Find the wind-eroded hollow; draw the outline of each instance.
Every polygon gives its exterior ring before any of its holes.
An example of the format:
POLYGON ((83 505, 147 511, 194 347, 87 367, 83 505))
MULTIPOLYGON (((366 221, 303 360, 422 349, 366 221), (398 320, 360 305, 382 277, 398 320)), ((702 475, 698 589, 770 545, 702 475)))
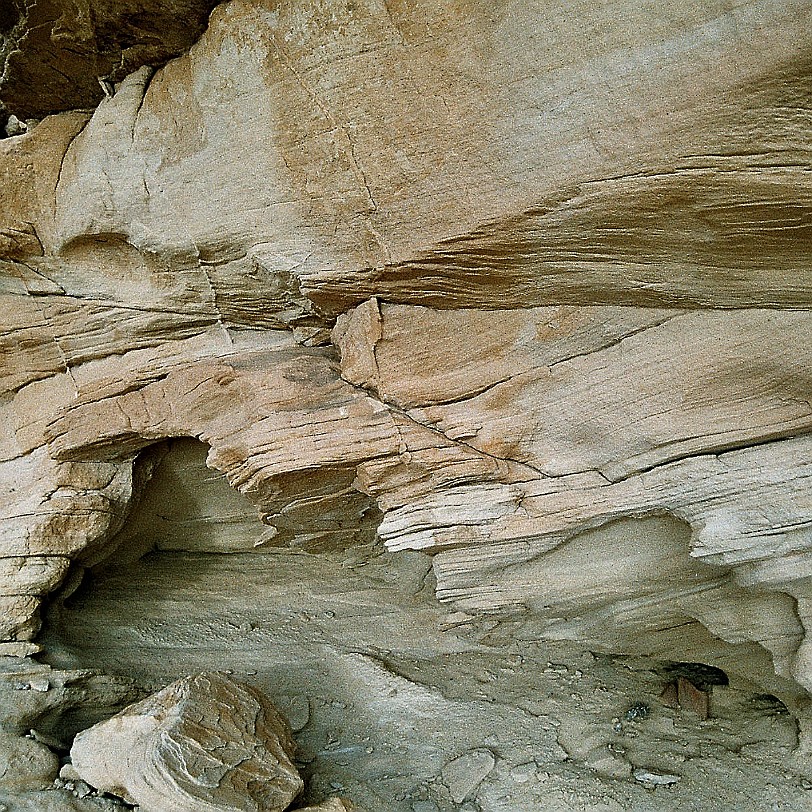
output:
POLYGON ((261 667, 255 659, 279 669, 308 660, 308 646, 333 645, 355 651, 373 646, 420 649, 422 634, 435 625, 440 610, 426 581, 431 562, 424 554, 387 554, 375 540, 380 513, 371 499, 353 488, 354 467, 328 469, 279 476, 255 499, 261 504, 262 522, 256 505, 229 485, 223 475, 206 467, 207 445, 184 437, 149 448, 137 462, 136 480, 146 481, 124 527, 106 546, 103 560, 88 561, 79 587, 54 598, 45 613, 42 641, 49 663, 66 667, 88 667, 157 680, 213 665, 240 671, 261 667))

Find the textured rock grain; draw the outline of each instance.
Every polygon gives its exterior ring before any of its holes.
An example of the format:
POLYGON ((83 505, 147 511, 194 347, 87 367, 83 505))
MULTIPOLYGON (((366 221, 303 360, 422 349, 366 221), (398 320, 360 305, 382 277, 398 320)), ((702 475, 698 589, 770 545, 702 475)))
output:
MULTIPOLYGON (((662 738, 627 757, 609 749, 611 725, 597 713, 581 717, 574 687, 571 718, 511 745, 469 800, 485 812, 502 812, 513 772, 541 748, 543 765, 518 771, 527 808, 589 808, 588 792, 557 772, 553 728, 595 781, 639 768, 684 778, 668 790, 693 807, 712 773, 740 803, 778 804, 764 775, 787 756, 787 729, 765 693, 791 710, 801 726, 795 767, 810 770, 812 703, 812 354, 810 47, 812 8, 808 2, 678 3, 666 14, 649 3, 338 2, 235 0, 217 6, 195 45, 157 70, 149 66, 186 49, 205 2, 13 2, 0 12, 0 98, 21 117, 101 100, 95 109, 50 116, 0 146, 0 654, 41 654, 64 668, 128 668, 150 687, 217 666, 221 656, 298 696, 296 680, 321 681, 366 726, 346 749, 314 687, 296 735, 310 742, 306 804, 344 794, 372 812, 410 812, 422 803, 446 812, 454 802, 439 775, 460 753, 491 751, 471 718, 525 730, 517 719, 460 707, 438 661, 479 701, 492 677, 467 683, 466 656, 486 646, 497 684, 529 646, 587 647, 591 653, 643 658, 654 700, 662 693, 657 661, 686 661, 723 669, 743 707, 711 695, 707 727, 685 732, 678 717, 652 720, 662 738), (446 732, 403 705, 377 705, 351 672, 358 656, 427 681, 426 714, 461 714, 446 732), (348 696, 350 684, 391 723, 417 766, 407 776, 367 751, 370 710, 348 696), (744 795, 699 753, 753 753, 744 795), (745 719, 735 741, 713 726, 715 701, 722 712, 745 719), (427 729, 443 743, 422 747, 427 729)), ((18 737, 36 725, 74 734, 87 713, 60 689, 40 707, 22 689, 9 706, 7 727, 18 737)), ((630 780, 617 804, 646 812, 664 799, 630 780)), ((495 695, 520 716, 529 686, 495 695)), ((635 689, 612 669, 588 682, 594 693, 608 680, 635 689)), ((613 696, 599 713, 618 716, 628 698, 613 696)), ((404 678, 388 688, 423 703, 404 678)), ((547 713, 534 693, 532 727, 547 713)))
POLYGON ((72 764, 80 777, 96 788, 119 796, 149 812, 283 812, 302 789, 302 782, 290 759, 296 749, 286 722, 259 692, 214 671, 177 681, 108 720, 78 734, 71 749, 72 764))

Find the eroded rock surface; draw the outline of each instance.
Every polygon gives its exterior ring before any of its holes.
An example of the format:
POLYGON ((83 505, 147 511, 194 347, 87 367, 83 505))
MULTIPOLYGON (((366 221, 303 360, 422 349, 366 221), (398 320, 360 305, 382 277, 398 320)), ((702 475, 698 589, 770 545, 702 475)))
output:
MULTIPOLYGON (((666 16, 642 0, 621 4, 366 2, 233 0, 214 9, 207 28, 187 53, 153 71, 142 34, 160 29, 174 54, 197 4, 169 4, 122 22, 129 6, 95 4, 78 58, 118 59, 115 90, 91 112, 65 112, 0 142, 0 381, 0 655, 40 655, 59 669, 98 669, 135 676, 145 690, 225 661, 298 708, 298 737, 309 744, 305 804, 344 794, 371 812, 444 812, 457 802, 442 777, 443 766, 466 753, 495 753, 493 767, 461 802, 488 812, 526 807, 651 809, 671 798, 702 807, 709 780, 719 797, 776 804, 766 777, 785 769, 810 771, 812 575, 812 322, 809 50, 812 10, 808 3, 679 4, 666 16), (673 662, 714 666, 730 683, 709 693, 709 719, 684 722, 681 707, 657 710, 629 736, 620 720, 638 690, 651 708, 675 678, 673 662), (721 768, 739 751, 751 753, 747 786, 721 768), (653 794, 632 777, 640 770, 681 778, 653 794), (529 677, 550 668, 546 694, 529 677)), ((4 101, 35 109, 36 87, 18 100, 22 66, 44 47, 46 71, 80 29, 55 23, 60 4, 14 4, 1 15, 4 101), (35 13, 48 17, 41 26, 18 26, 35 13)), ((60 689, 46 713, 61 742, 90 720, 60 689)), ((20 698, 3 725, 20 738, 38 715, 20 698)), ((805 789, 789 774, 776 793, 802 807, 805 789)))
POLYGON ((102 723, 78 734, 71 749, 71 758, 78 775, 94 787, 118 795, 148 812, 283 812, 302 789, 302 782, 291 760, 295 749, 288 724, 258 691, 214 671, 180 680, 102 723))

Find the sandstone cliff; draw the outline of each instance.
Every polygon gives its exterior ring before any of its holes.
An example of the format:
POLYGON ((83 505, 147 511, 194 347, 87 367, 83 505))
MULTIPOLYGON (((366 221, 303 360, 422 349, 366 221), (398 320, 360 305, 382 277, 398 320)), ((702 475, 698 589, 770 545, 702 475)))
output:
POLYGON ((8 686, 30 672, 53 688, 9 696, 4 727, 11 737, 35 727, 65 751, 73 734, 137 693, 197 670, 228 668, 252 679, 306 722, 298 732, 310 802, 341 792, 369 810, 672 809, 718 794, 728 806, 811 803, 800 773, 812 773, 812 274, 811 3, 569 3, 232 0, 216 7, 199 39, 205 2, 94 8, 93 34, 79 35, 83 3, 17 4, 0 18, 1 98, 21 120, 61 110, 0 143, 0 277, 2 304, 0 651, 7 659, 8 686), (700 720, 656 698, 678 673, 711 697, 711 719, 700 720), (62 46, 83 42, 64 82, 52 78, 62 46), (71 687, 84 669, 100 671, 85 704, 71 687), (655 790, 633 770, 680 777, 655 790), (732 773, 734 750, 751 759, 747 777, 732 773), (623 714, 641 696, 649 719, 623 714))

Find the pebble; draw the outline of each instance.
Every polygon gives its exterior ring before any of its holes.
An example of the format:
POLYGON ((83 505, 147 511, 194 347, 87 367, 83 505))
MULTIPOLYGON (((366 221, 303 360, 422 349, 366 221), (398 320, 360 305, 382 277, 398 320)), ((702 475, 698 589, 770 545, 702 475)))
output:
POLYGON ((664 786, 674 784, 681 780, 681 776, 650 771, 643 768, 637 768, 633 774, 636 781, 651 786, 664 786))
POLYGON ((9 117, 5 126, 6 135, 10 137, 23 134, 27 132, 28 128, 25 122, 22 121, 12 114, 9 117))
POLYGON ((536 763, 532 761, 517 765, 511 768, 510 773, 512 780, 517 783, 525 783, 534 778, 537 770, 537 766, 536 763))
POLYGON ((66 763, 61 768, 59 772, 59 778, 65 781, 74 781, 81 780, 78 773, 72 763, 66 763))
POLYGON ((85 798, 93 792, 92 788, 85 782, 80 780, 74 782, 74 795, 79 798, 85 798))
POLYGON ((448 762, 441 770, 442 780, 448 788, 455 803, 460 804, 476 789, 495 766, 495 758, 489 750, 482 749, 470 751, 448 762))
POLYGON ((50 688, 50 681, 46 678, 35 678, 31 680, 30 679, 29 684, 31 689, 38 692, 47 692, 50 688))
POLYGON ((622 757, 604 746, 599 746, 591 750, 587 755, 584 761, 585 766, 599 775, 606 777, 620 779, 627 778, 631 772, 631 764, 622 757))
POLYGON ((644 703, 635 703, 624 713, 624 718, 628 721, 644 720, 650 715, 650 707, 644 703))

